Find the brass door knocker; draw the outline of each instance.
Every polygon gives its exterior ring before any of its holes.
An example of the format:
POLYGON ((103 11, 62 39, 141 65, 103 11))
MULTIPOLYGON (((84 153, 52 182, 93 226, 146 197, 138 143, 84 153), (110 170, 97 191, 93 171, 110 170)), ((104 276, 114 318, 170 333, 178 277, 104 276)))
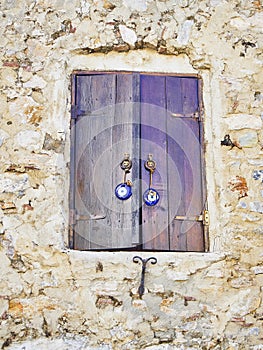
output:
POLYGON ((144 165, 146 170, 150 171, 149 187, 144 193, 143 196, 144 201, 147 206, 153 206, 157 204, 160 198, 160 196, 158 192, 152 186, 152 177, 154 172, 156 168, 156 163, 152 158, 152 154, 149 154, 148 156, 148 160, 145 161, 144 165))
POLYGON ((115 190, 115 194, 118 199, 122 200, 126 200, 131 197, 132 193, 132 183, 131 181, 126 179, 128 173, 130 173, 130 170, 132 166, 132 161, 130 160, 130 156, 128 153, 124 153, 124 158, 120 164, 121 169, 124 171, 124 177, 123 182, 116 186, 115 190))

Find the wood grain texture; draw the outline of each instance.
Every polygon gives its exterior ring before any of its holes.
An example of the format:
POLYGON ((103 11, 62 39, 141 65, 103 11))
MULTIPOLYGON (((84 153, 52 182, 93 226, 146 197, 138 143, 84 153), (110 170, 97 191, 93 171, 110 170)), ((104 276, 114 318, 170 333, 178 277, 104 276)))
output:
POLYGON ((141 157, 142 159, 141 168, 143 188, 143 192, 149 187, 149 172, 144 167, 144 161, 148 158, 148 154, 152 154, 157 166, 153 176, 153 187, 160 193, 160 201, 156 206, 150 207, 143 203, 142 206, 142 226, 143 248, 155 250, 164 250, 169 249, 168 230, 168 212, 167 189, 167 154, 166 150, 167 146, 166 127, 166 106, 165 83, 165 76, 141 75, 141 157))
POLYGON ((104 153, 107 149, 109 154, 112 144, 112 130, 111 126, 114 115, 116 80, 116 75, 96 75, 94 76, 79 76, 77 82, 77 106, 86 113, 77 119, 76 128, 76 147, 77 151, 76 166, 76 191, 75 202, 77 213, 91 218, 97 215, 101 216, 105 215, 105 219, 99 220, 89 220, 77 221, 75 232, 75 249, 92 249, 108 247, 112 247, 112 229, 110 213, 111 197, 107 188, 111 188, 111 179, 112 159, 104 153))
POLYGON ((116 186, 123 181, 124 174, 119 165, 123 158, 125 153, 129 153, 133 159, 132 173, 127 177, 130 179, 139 177, 138 170, 139 149, 133 139, 138 139, 137 133, 139 120, 135 124, 137 116, 134 101, 138 100, 139 92, 136 83, 136 75, 130 74, 100 74, 90 76, 86 75, 78 77, 78 83, 77 105, 84 115, 77 118, 76 129, 76 147, 78 155, 76 161, 76 187, 75 204, 77 213, 88 216, 105 216, 105 219, 97 219, 77 221, 75 229, 75 249, 110 249, 131 247, 140 243, 139 226, 139 207, 137 202, 139 198, 138 189, 133 188, 133 197, 124 202, 116 198, 114 191, 116 186))
POLYGON ((203 251, 204 247, 203 234, 203 228, 201 223, 187 220, 181 221, 172 219, 175 215, 179 215, 191 217, 200 215, 204 209, 204 201, 202 189, 201 158, 201 148, 199 124, 199 120, 190 116, 198 112, 198 88, 197 79, 189 78, 181 78, 167 77, 167 107, 168 111, 167 126, 170 137, 168 139, 168 152, 169 156, 168 169, 169 197, 169 201, 171 249, 185 251, 203 251), (173 113, 183 113, 184 114, 181 118, 173 117, 173 113))
POLYGON ((75 202, 71 201, 75 206, 78 214, 93 218, 79 221, 75 224, 74 244, 75 249, 87 250, 94 249, 136 249, 157 250, 204 251, 204 236, 202 223, 189 220, 174 220, 175 215, 196 216, 201 215, 205 204, 203 188, 204 180, 202 169, 202 149, 200 129, 200 123, 198 119, 199 103, 198 78, 132 73, 76 74, 76 89, 74 101, 80 111, 72 134, 74 138, 75 158, 74 180, 75 184, 74 191, 75 202), (130 153, 133 163, 132 171, 128 176, 134 183, 133 196, 126 201, 118 200, 114 194, 115 187, 123 181, 123 171, 118 167, 125 153, 130 153), (155 207, 148 207, 142 200, 143 193, 149 187, 149 172, 143 167, 148 154, 152 154, 157 166, 153 176, 153 187, 160 193, 160 201, 155 207), (96 216, 106 216, 97 220, 96 216))

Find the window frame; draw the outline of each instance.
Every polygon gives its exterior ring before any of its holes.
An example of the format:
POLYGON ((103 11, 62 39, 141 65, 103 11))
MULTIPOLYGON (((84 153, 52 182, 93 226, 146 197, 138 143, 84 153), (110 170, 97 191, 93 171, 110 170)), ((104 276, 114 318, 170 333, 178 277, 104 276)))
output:
MULTIPOLYGON (((73 132, 77 117, 76 100, 76 77, 79 75, 126 74, 136 73, 140 75, 167 76, 175 77, 196 78, 198 82, 199 124, 201 149, 200 167, 203 198, 205 204, 203 214, 204 219, 203 224, 203 228, 204 250, 197 253, 209 252, 209 223, 207 195, 206 167, 205 156, 204 114, 203 95, 203 83, 202 78, 199 74, 189 73, 190 74, 180 73, 163 72, 124 70, 91 70, 93 71, 85 70, 74 70, 71 75, 71 109, 70 130, 71 128, 70 137, 70 162, 71 164, 75 162, 76 151, 75 144, 75 136, 73 132)), ((79 250, 74 248, 74 236, 75 208, 74 202, 75 192, 75 171, 74 167, 70 166, 70 180, 69 203, 69 249, 79 250)), ((136 249, 131 248, 127 249, 121 248, 110 248, 106 249, 96 249, 84 250, 89 252, 96 251, 110 252, 115 251, 136 251, 136 249)), ((158 252, 174 252, 191 253, 191 250, 180 251, 176 250, 155 250, 158 252)), ((138 249, 142 252, 147 251, 156 251, 152 249, 138 249)))

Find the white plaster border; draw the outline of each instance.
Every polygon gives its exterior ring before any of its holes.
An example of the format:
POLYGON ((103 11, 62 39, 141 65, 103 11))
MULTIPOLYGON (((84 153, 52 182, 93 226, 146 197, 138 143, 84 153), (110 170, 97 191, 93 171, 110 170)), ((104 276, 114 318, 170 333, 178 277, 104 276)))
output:
MULTIPOLYGON (((64 76, 54 82, 54 90, 50 92, 51 104, 54 100, 56 106, 61 105, 60 109, 53 110, 54 118, 58 114, 63 115, 63 121, 57 122, 66 133, 66 140, 65 163, 70 162, 70 132, 69 128, 70 120, 71 82, 70 78, 73 71, 131 71, 161 73, 168 73, 198 76, 202 79, 203 85, 202 95, 204 110, 204 119, 206 178, 208 206, 210 216, 209 237, 209 252, 218 252, 222 251, 220 240, 221 225, 218 199, 216 199, 216 189, 221 180, 214 175, 218 172, 221 162, 218 158, 220 154, 220 121, 221 105, 219 83, 215 76, 214 77, 209 69, 197 70, 191 65, 189 57, 185 54, 181 54, 177 56, 160 54, 153 50, 146 49, 121 53, 115 52, 105 53, 77 54, 72 54, 68 59, 65 68, 64 76), (57 93, 60 86, 60 94, 57 93), (57 100, 59 94, 59 100, 57 100)), ((65 187, 59 190, 63 192, 64 200, 62 204, 62 211, 65 218, 65 226, 64 241, 67 247, 68 235, 68 199, 67 194, 69 191, 69 169, 65 169, 65 187)), ((190 255, 193 253, 185 253, 184 254, 190 255)))

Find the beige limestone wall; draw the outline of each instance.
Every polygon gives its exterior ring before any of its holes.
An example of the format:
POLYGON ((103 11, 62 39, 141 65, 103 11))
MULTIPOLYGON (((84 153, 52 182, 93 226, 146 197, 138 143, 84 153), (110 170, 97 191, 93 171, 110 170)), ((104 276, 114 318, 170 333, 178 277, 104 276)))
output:
POLYGON ((263 158, 262 121, 263 113, 262 34, 263 10, 261 1, 181 0, 172 1, 134 0, 91 1, 81 0, 7 0, 1 2, 0 102, 1 110, 0 147, 1 157, 0 172, 0 249, 1 275, 0 288, 1 348, 14 350, 49 349, 157 349, 263 349, 263 307, 262 303, 263 257, 262 245, 263 229, 263 158), (67 248, 69 171, 70 76, 74 69, 99 69, 136 70, 199 74, 203 80, 207 183, 210 218, 210 251, 206 253, 157 253, 158 263, 149 267, 146 277, 146 292, 142 299, 138 298, 137 292, 140 276, 140 266, 132 263, 133 253, 94 253, 71 251, 67 248), (230 134, 234 147, 220 145, 226 134, 230 134))

